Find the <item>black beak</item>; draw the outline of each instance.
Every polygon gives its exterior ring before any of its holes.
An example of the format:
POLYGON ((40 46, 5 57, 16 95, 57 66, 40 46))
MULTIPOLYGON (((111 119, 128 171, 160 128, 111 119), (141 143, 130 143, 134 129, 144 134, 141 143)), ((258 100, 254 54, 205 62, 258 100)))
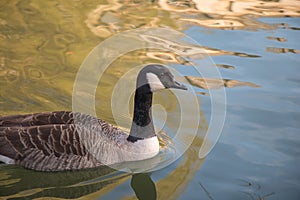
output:
POLYGON ((178 82, 174 80, 173 85, 169 88, 174 88, 178 89, 187 90, 187 87, 181 83, 178 82))

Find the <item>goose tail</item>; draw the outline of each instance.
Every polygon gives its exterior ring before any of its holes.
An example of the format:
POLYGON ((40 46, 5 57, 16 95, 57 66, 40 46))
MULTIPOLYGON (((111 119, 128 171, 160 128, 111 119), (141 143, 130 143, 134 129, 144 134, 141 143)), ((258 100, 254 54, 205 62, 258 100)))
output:
POLYGON ((0 162, 2 162, 6 164, 14 164, 14 157, 16 154, 16 153, 11 146, 6 138, 5 133, 5 131, 0 126, 0 162))

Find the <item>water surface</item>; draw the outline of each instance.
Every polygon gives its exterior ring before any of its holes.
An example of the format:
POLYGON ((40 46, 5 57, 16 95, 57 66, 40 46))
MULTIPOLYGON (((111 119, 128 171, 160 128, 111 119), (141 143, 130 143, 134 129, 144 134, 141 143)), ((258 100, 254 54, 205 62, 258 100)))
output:
MULTIPOLYGON (((181 70, 197 92, 201 105, 201 123, 200 132, 186 153, 178 160, 168 167, 151 173, 134 175, 114 171, 108 168, 88 170, 77 172, 47 173, 35 172, 14 166, 0 165, 0 194, 2 199, 51 197, 64 198, 103 199, 143 199, 151 197, 161 199, 299 199, 300 195, 299 153, 300 139, 300 103, 299 53, 300 49, 299 36, 300 25, 299 10, 300 1, 205 1, 169 1, 165 0, 153 1, 71 1, 0 1, 0 115, 60 110, 72 110, 72 89, 77 70, 86 56, 98 43, 111 36, 126 30, 144 27, 169 27, 186 34, 202 45, 220 70, 223 79, 217 80, 197 76, 190 71, 191 62, 196 62, 201 58, 190 56, 190 60, 186 60, 171 51, 149 50, 145 49, 129 53, 116 60, 100 82, 96 93, 96 108, 98 117, 115 124, 112 114, 110 101, 112 88, 122 75, 136 65, 154 62, 164 63, 181 70), (220 140, 205 160, 198 159, 198 152, 202 142, 202 136, 207 130, 211 112, 209 88, 219 89, 225 87, 227 96, 227 112, 225 125, 220 140)), ((159 96, 164 103, 164 96, 168 97, 173 94, 166 93, 159 96)))

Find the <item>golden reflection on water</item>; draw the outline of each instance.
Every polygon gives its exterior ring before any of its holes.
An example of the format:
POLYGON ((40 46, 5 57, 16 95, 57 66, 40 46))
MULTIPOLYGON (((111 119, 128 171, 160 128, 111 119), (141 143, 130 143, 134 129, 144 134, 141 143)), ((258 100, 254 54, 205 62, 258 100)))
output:
POLYGON ((148 2, 138 1, 118 1, 114 0, 109 2, 110 5, 100 5, 89 14, 86 23, 93 33, 100 37, 105 38, 118 32, 134 28, 149 27, 166 26, 182 30, 186 28, 187 23, 194 25, 199 25, 211 28, 226 29, 273 29, 278 28, 278 25, 270 25, 259 21, 255 18, 263 16, 275 17, 286 17, 299 16, 300 6, 298 2, 293 0, 277 1, 257 1, 247 0, 229 1, 214 0, 210 1, 200 0, 178 0, 172 1, 168 0, 146 1, 148 2), (117 11, 122 9, 122 13, 117 11))
POLYGON ((186 79, 193 85, 200 88, 209 90, 212 89, 218 89, 224 87, 230 88, 235 87, 244 86, 253 87, 255 88, 260 87, 260 86, 250 82, 244 82, 236 80, 224 79, 220 80, 220 79, 207 78, 203 78, 191 76, 186 76, 186 79))
MULTIPOLYGON (((276 2, 272 1, 187 1, 170 1, 166 0, 150 1, 121 1, 113 0, 108 2, 104 1, 65 1, 61 2, 51 1, 2 1, 0 9, 0 81, 1 87, 0 96, 1 114, 8 114, 71 109, 71 96, 74 79, 78 68, 83 60, 93 47, 104 39, 114 34, 135 28, 146 27, 168 27, 184 31, 187 27, 196 25, 220 29, 272 29, 283 27, 298 31, 299 27, 290 27, 286 24, 276 24, 272 25, 258 21, 257 17, 264 16, 299 16, 299 5, 296 1, 288 0, 276 2)), ((136 56, 140 59, 150 58, 166 63, 177 63, 185 65, 190 65, 194 63, 183 59, 173 52, 159 52, 149 52, 136 56)), ((241 52, 233 52, 212 47, 200 47, 211 56, 222 55, 234 55, 234 56, 255 58, 260 56, 241 52)), ((266 51, 274 53, 298 53, 300 50, 281 47, 267 47, 266 51)), ((269 37, 268 39, 284 42, 286 38, 275 38, 269 37)))
POLYGON ((0 97, 1 115, 16 113, 23 113, 49 110, 71 109, 71 101, 72 87, 76 72, 83 59, 99 40, 86 28, 83 22, 85 17, 82 13, 87 12, 92 8, 81 2, 76 3, 48 1, 2 1, 0 16, 1 22, 0 27, 0 36, 1 40, 0 45, 0 82, 1 86, 0 97))
POLYGON ((278 41, 281 42, 285 42, 288 41, 284 38, 278 37, 274 37, 268 36, 267 39, 272 40, 278 41))
POLYGON ((290 53, 299 54, 300 52, 299 50, 287 48, 270 47, 269 47, 266 47, 266 51, 269 52, 280 54, 281 53, 290 53))

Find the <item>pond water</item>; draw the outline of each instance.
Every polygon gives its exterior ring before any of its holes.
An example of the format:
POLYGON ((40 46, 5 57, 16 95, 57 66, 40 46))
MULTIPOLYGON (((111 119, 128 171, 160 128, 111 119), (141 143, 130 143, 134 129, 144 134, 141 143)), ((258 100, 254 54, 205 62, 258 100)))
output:
MULTIPOLYGON (((182 157, 170 165, 157 171, 135 175, 106 168, 69 172, 49 173, 37 172, 10 165, 0 164, 0 199, 40 199, 44 198, 117 199, 280 199, 300 199, 300 193, 300 148, 300 68, 300 45, 299 41, 300 21, 300 1, 289 0, 281 1, 223 1, 219 0, 209 1, 170 1, 166 0, 150 1, 92 1, 68 0, 64 1, 2 0, 0 4, 0 115, 6 115, 72 109, 72 91, 76 74, 81 64, 95 46, 107 38, 124 31, 139 28, 167 27, 185 34, 201 44, 220 71, 222 78, 218 80, 207 77, 200 77, 191 70, 191 62, 196 62, 202 59, 191 54, 188 61, 171 51, 160 51, 156 49, 143 49, 123 55, 112 63, 99 83, 96 94, 96 109, 98 117, 115 124, 111 105, 112 89, 119 79, 132 68, 138 65, 154 62, 162 63, 184 71, 186 78, 193 86, 201 103, 199 133, 182 157), (210 122, 211 112, 211 93, 209 89, 220 90, 225 88, 227 100, 225 124, 219 141, 205 159, 198 159, 198 153, 210 122)), ((161 104, 172 105, 177 104, 170 93, 161 93, 156 99, 162 98, 161 104)), ((194 116, 184 116, 188 119, 194 116)), ((170 125, 176 127, 176 122, 170 125)))

